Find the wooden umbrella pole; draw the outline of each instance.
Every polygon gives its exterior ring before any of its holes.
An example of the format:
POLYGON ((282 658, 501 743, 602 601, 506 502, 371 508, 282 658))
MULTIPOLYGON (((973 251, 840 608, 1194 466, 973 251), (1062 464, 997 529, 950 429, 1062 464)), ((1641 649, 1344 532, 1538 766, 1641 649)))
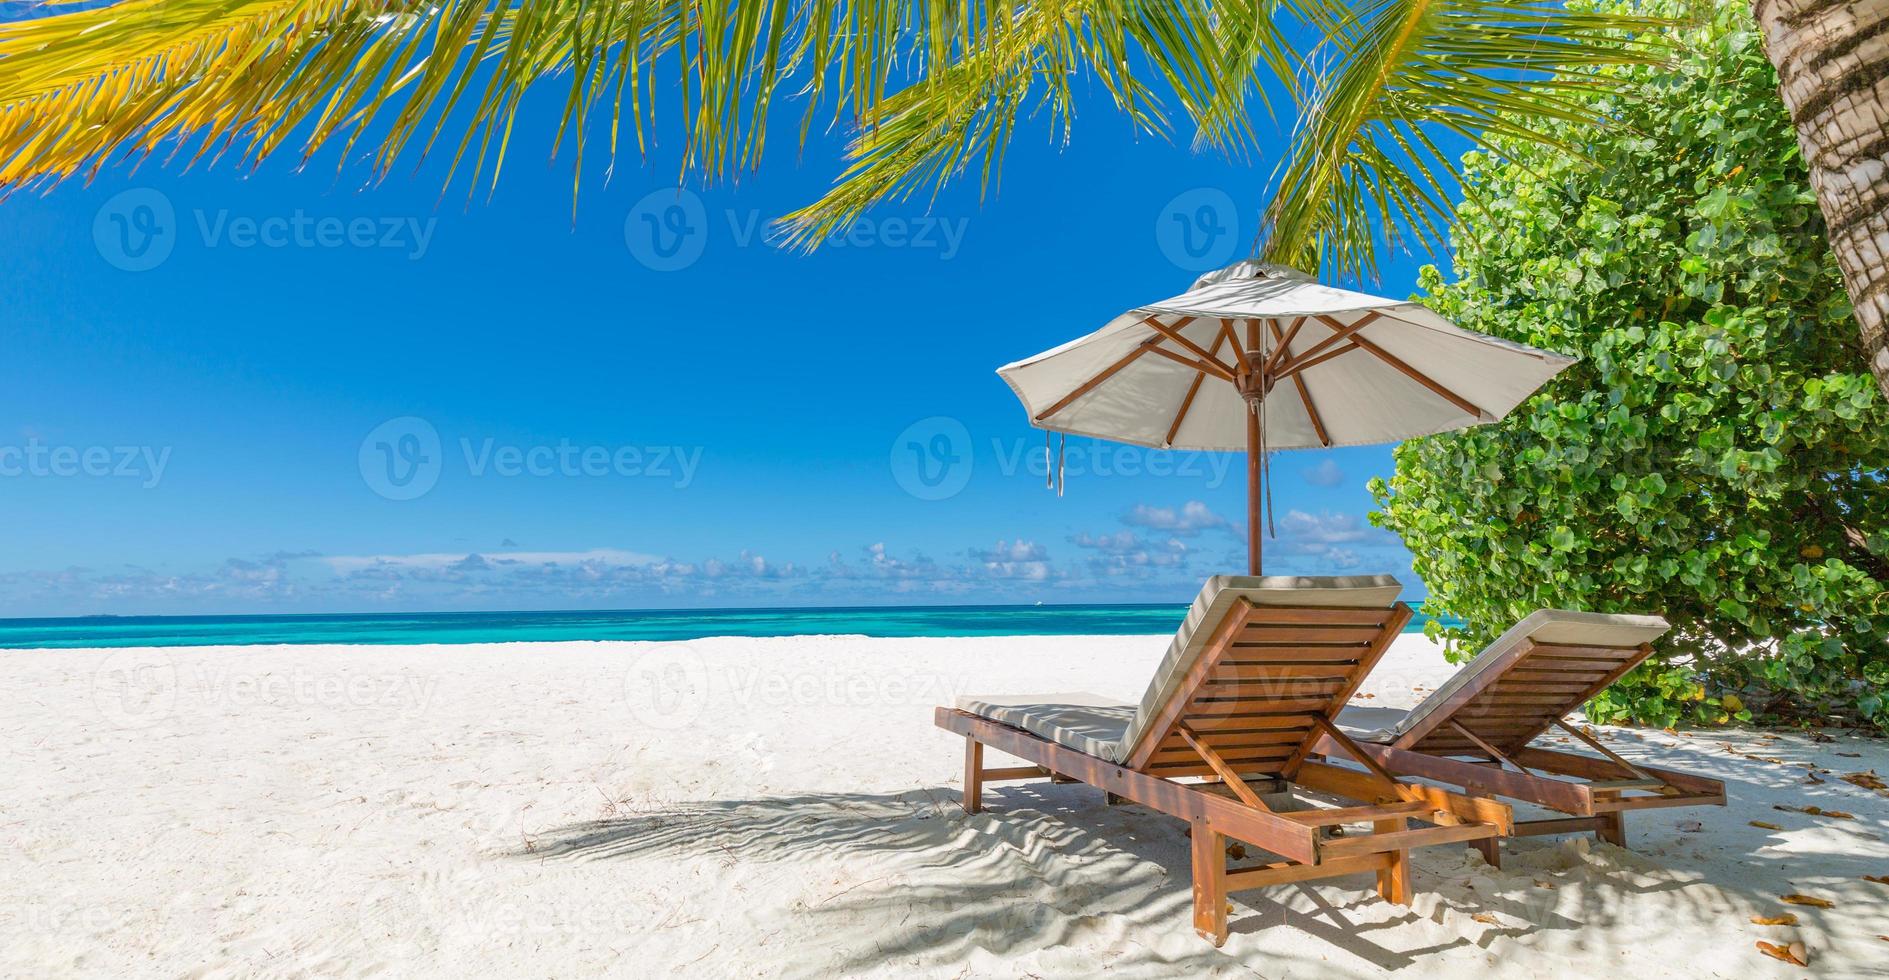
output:
POLYGON ((1256 576, 1262 575, 1263 528, 1262 524, 1263 478, 1259 418, 1255 405, 1247 404, 1248 483, 1249 489, 1249 574, 1256 576))
POLYGON ((1247 411, 1246 424, 1248 459, 1249 517, 1249 574, 1256 576, 1263 574, 1263 527, 1262 523, 1264 467, 1261 426, 1257 402, 1252 398, 1255 392, 1264 397, 1264 366, 1266 362, 1258 320, 1249 319, 1246 323, 1246 342, 1249 363, 1255 367, 1242 377, 1241 387, 1247 411))

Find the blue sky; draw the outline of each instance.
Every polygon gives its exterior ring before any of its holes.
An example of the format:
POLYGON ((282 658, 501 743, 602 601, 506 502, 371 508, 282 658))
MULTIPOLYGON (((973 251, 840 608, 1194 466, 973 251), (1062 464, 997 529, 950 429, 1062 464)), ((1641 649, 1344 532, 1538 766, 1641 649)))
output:
MULTIPOLYGON (((1044 489, 1043 440, 993 369, 1097 328, 1121 310, 1184 290, 1199 266, 1246 257, 1281 137, 1243 164, 1134 133, 1104 105, 1091 103, 1062 147, 1041 120, 1019 131, 997 190, 981 201, 973 179, 930 201, 882 206, 854 235, 807 257, 768 245, 767 220, 816 197, 838 170, 838 141, 775 145, 758 173, 677 195, 673 146, 620 160, 608 187, 592 169, 573 222, 567 161, 544 163, 558 100, 529 99, 497 194, 466 206, 463 182, 442 197, 440 166, 403 167, 380 185, 328 153, 298 173, 290 153, 258 170, 145 166, 0 203, 11 273, 0 283, 7 357, 0 361, 0 489, 11 533, 0 559, 0 615, 36 615, 1184 600, 1207 574, 1243 570, 1244 465, 1234 456, 1158 452, 1071 439, 1065 496, 1044 489)), ((1366 480, 1391 471, 1388 448, 1279 454, 1273 466, 1279 539, 1267 543, 1269 572, 1396 574, 1421 595, 1400 542, 1368 526, 1366 480)), ((1419 263, 1401 255, 1386 264, 1378 292, 1407 296, 1419 263)))

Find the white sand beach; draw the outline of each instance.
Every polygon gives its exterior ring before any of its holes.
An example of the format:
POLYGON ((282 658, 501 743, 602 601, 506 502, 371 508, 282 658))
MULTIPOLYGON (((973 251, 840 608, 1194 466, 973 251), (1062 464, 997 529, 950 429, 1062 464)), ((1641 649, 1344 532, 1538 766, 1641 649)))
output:
MULTIPOLYGON (((913 639, 811 638, 386 647, 276 647, 0 652, 0 976, 829 976, 1434 976, 1499 966, 1505 977, 1651 977, 1880 976, 1889 954, 1889 887, 1863 877, 1889 874, 1889 795, 1842 780, 1844 773, 1889 773, 1889 745, 1866 737, 1606 730, 1617 752, 1726 780, 1731 806, 1645 812, 1629 818, 1630 852, 1580 838, 1511 840, 1500 872, 1454 845, 1417 852, 1414 906, 1383 903, 1363 877, 1235 894, 1230 942, 1215 950, 1191 930, 1188 850, 1181 823, 1136 806, 1108 807, 1085 785, 1001 784, 987 792, 988 812, 967 818, 958 807, 962 742, 932 727, 932 707, 962 693, 1088 690, 1136 698, 1168 641, 1162 637, 913 639), (1804 942, 1812 964, 1804 971, 1760 955, 1755 941, 1804 942), (1790 892, 1829 900, 1829 909, 1782 905, 1790 892), (1789 913, 1796 927, 1753 925, 1751 916, 1789 913), (1852 819, 1780 810, 1810 804, 1852 819)), ((1408 706, 1451 671, 1426 640, 1404 636, 1365 686, 1364 706, 1408 706)))

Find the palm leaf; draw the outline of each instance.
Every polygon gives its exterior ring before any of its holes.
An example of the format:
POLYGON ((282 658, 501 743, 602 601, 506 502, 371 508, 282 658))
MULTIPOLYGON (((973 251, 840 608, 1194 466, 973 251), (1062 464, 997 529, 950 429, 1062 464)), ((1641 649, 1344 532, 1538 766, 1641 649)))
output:
POLYGON ((786 216, 780 223, 787 244, 808 248, 844 230, 870 208, 888 199, 905 199, 926 187, 935 192, 977 164, 980 186, 987 191, 1000 171, 1002 151, 1025 111, 1047 111, 1052 132, 1066 137, 1075 109, 1074 80, 1092 77, 1136 128, 1166 137, 1173 126, 1163 106, 1164 95, 1177 101, 1197 131, 1197 143, 1236 148, 1251 141, 1249 97, 1262 94, 1264 81, 1290 64, 1287 46, 1269 13, 1272 1, 1225 11, 1205 3, 1175 0, 1165 3, 1040 3, 1021 8, 1007 28, 990 30, 954 52, 949 64, 887 99, 864 123, 848 150, 848 165, 826 196, 786 216))
POLYGON ((1589 111, 1557 98, 1554 84, 1589 82, 1586 67, 1651 56, 1622 38, 1658 22, 1490 0, 1370 0, 1354 11, 1340 0, 1040 0, 1018 4, 988 0, 128 0, 115 4, 0 25, 0 189, 54 182, 122 158, 159 152, 193 161, 230 154, 251 166, 293 144, 305 160, 332 145, 343 169, 367 148, 374 180, 401 161, 450 147, 448 186, 463 175, 469 193, 495 186, 517 134, 554 153, 572 147, 573 207, 588 144, 607 108, 610 172, 625 127, 642 150, 661 114, 684 135, 683 168, 713 179, 760 163, 774 104, 785 94, 802 100, 801 143, 820 125, 853 128, 845 171, 832 191, 784 220, 787 241, 810 248, 881 202, 939 188, 975 169, 985 189, 998 180, 1005 148, 1028 114, 1042 114, 1054 137, 1067 140, 1082 83, 1091 80, 1136 128, 1171 136, 1170 102, 1193 128, 1195 145, 1242 153, 1255 147, 1251 102, 1284 79, 1303 101, 1300 128, 1267 213, 1269 256, 1336 275, 1370 270, 1385 234, 1433 244, 1447 225, 1450 165, 1433 141, 1439 135, 1530 134, 1529 119, 1584 118, 1589 111), (522 96, 535 85, 560 85, 564 111, 550 134, 514 133, 522 96), (1308 31, 1317 43, 1301 56, 1285 38, 1308 31))
POLYGON ((1605 65, 1657 61, 1668 21, 1573 9, 1555 3, 1488 0, 1308 0, 1295 7, 1325 38, 1307 60, 1297 87, 1304 105, 1297 130, 1263 217, 1264 258, 1334 278, 1375 276, 1379 248, 1412 245, 1436 255, 1443 251, 1454 198, 1453 162, 1435 141, 1442 135, 1473 143, 1491 135, 1545 141, 1539 124, 1550 119, 1605 125, 1590 101, 1564 99, 1562 87, 1576 84, 1590 91, 1610 85, 1608 77, 1592 70, 1605 65))

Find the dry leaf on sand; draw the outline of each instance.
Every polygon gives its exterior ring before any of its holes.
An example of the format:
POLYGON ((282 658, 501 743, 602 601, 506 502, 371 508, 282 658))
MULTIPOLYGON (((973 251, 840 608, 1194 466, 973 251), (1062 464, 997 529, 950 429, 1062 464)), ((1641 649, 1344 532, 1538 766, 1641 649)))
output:
POLYGON ((1793 943, 1787 946, 1757 940, 1756 947, 1767 956, 1799 966, 1808 966, 1807 951, 1801 943, 1793 943))
POLYGON ((1752 916, 1750 920, 1753 924, 1764 926, 1792 926, 1798 923, 1797 917, 1790 912, 1775 916, 1752 916))
POLYGON ((1487 912, 1481 912, 1471 916, 1472 920, 1484 924, 1495 925, 1499 924, 1499 920, 1492 914, 1487 912))
POLYGON ((1889 787, 1873 769, 1865 772, 1848 773, 1839 777, 1845 781, 1860 787, 1881 792, 1889 792, 1889 787))
POLYGON ((1834 907, 1834 903, 1829 900, 1806 895, 1793 893, 1781 896, 1780 900, 1788 904, 1826 909, 1834 907))
POLYGON ((1750 826, 1762 829, 1777 831, 1782 829, 1779 825, 1764 821, 1754 820, 1749 822, 1750 826))
POLYGON ((1792 812, 1835 819, 1855 819, 1854 814, 1837 810, 1827 810, 1815 805, 1795 806, 1780 804, 1774 804, 1774 809, 1787 812, 1792 812))

